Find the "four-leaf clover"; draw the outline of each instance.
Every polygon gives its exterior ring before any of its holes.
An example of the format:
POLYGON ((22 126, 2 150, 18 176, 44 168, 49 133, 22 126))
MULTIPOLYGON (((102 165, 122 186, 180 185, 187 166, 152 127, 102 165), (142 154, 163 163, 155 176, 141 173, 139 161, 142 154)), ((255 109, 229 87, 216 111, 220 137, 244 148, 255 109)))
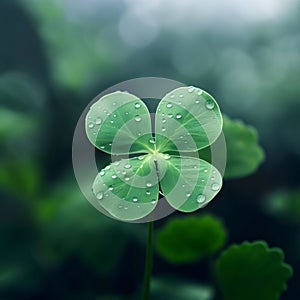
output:
POLYGON ((99 172, 92 185, 93 191, 100 205, 114 217, 126 221, 134 221, 155 212, 155 208, 162 209, 157 205, 160 192, 173 208, 183 212, 192 212, 202 207, 215 197, 222 185, 222 176, 214 166, 197 156, 199 150, 212 144, 221 133, 223 121, 218 105, 211 95, 196 87, 180 87, 167 94, 159 103, 155 114, 151 115, 145 103, 137 97, 127 92, 115 92, 104 96, 92 105, 86 117, 86 133, 91 143, 97 148, 112 155, 112 162, 99 172))

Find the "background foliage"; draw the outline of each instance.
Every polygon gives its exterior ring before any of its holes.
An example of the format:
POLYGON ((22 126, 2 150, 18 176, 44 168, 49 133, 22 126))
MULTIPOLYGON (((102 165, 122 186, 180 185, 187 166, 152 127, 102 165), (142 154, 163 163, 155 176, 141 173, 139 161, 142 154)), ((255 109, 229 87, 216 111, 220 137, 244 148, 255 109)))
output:
MULTIPOLYGON (((300 21, 299 4, 296 0, 255 2, 251 7, 232 1, 224 3, 219 0, 211 1, 155 1, 115 0, 111 1, 1 0, 0 6, 0 298, 5 300, 24 299, 134 299, 141 288, 146 229, 144 225, 116 222, 98 213, 81 195, 73 175, 71 161, 71 145, 74 127, 81 112, 90 100, 102 90, 120 81, 143 76, 167 77, 203 88, 213 95, 228 118, 225 122, 225 136, 228 141, 228 162, 225 184, 220 194, 205 208, 193 214, 193 218, 202 218, 203 212, 209 213, 196 227, 209 226, 210 230, 225 230, 211 255, 196 259, 188 264, 176 264, 182 257, 169 259, 165 247, 158 248, 154 266, 153 299, 175 298, 172 287, 176 286, 177 295, 187 295, 189 299, 211 300, 221 286, 231 286, 212 276, 211 265, 223 257, 220 252, 227 235, 226 251, 227 255, 233 242, 243 247, 242 241, 265 240, 270 248, 279 247, 284 251, 287 262, 293 266, 294 274, 288 284, 289 288, 279 299, 295 300, 300 297, 299 181, 300 151, 298 132, 300 125, 300 81, 300 21)), ((158 242, 167 222, 177 222, 187 216, 176 213, 167 219, 156 222, 158 242)), ((286 274, 280 277, 282 286, 291 273, 286 274)), ((108 157, 99 156, 101 163, 106 164, 108 157)), ((200 234, 192 243, 202 243, 200 234)))

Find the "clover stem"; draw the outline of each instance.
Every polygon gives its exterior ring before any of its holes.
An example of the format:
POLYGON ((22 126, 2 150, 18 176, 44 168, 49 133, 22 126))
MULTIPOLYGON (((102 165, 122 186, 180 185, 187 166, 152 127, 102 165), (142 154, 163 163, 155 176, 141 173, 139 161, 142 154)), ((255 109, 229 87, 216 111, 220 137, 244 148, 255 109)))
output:
POLYGON ((144 284, 143 299, 145 300, 149 300, 150 298, 150 290, 151 278, 152 270, 153 250, 153 243, 152 239, 153 235, 154 222, 150 221, 148 224, 148 234, 147 243, 146 256, 145 267, 144 280, 144 284))

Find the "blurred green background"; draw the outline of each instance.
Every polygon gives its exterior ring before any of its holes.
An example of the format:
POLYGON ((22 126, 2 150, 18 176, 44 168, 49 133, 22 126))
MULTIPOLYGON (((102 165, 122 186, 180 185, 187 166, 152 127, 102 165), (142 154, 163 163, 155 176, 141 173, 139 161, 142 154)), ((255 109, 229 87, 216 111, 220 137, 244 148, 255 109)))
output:
MULTIPOLYGON (((150 76, 165 77, 203 88, 215 97, 226 115, 252 125, 257 129, 266 159, 257 171, 246 177, 226 181, 220 194, 205 208, 192 215, 199 216, 205 211, 220 217, 228 229, 228 243, 240 243, 244 241, 265 240, 269 245, 283 248, 287 262, 294 267, 294 275, 281 299, 295 300, 300 298, 300 184, 299 180, 300 160, 300 3, 295 0, 272 0, 244 2, 215 0, 210 2, 191 0, 184 1, 92 0, 0 0, 0 234, 0 300, 29 299, 133 299, 141 289, 143 276, 146 228, 145 224, 127 224, 107 218, 94 209, 82 195, 74 178, 71 160, 71 151, 73 132, 80 114, 93 97, 106 88, 121 81, 137 77, 150 76)), ((168 289, 182 278, 192 284, 204 285, 210 282, 207 260, 185 265, 170 264, 156 254, 154 266, 154 288, 160 292, 153 299, 170 299, 168 289), (171 276, 167 281, 159 280, 171 276)), ((155 222, 155 228, 161 227, 167 220, 155 222)), ((205 288, 201 299, 210 299, 205 288)), ((168 218, 180 218, 182 214, 176 213, 168 218)), ((246 158, 251 160, 251 151, 246 158)))

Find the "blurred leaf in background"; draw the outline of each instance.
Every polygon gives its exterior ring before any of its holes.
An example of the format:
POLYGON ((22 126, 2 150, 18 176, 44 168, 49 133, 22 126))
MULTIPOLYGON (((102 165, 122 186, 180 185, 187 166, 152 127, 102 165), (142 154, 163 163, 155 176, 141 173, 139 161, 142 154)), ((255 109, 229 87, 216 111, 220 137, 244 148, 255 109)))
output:
POLYGON ((197 284, 189 282, 185 282, 183 279, 175 278, 154 278, 151 287, 151 299, 156 300, 172 299, 173 300, 213 300, 214 292, 212 287, 206 285, 197 284))
POLYGON ((233 120, 225 116, 224 119, 223 130, 226 142, 227 152, 227 161, 224 178, 229 179, 242 177, 254 173, 257 169, 264 159, 264 152, 258 143, 258 134, 256 130, 252 126, 246 125, 241 121, 233 120))
POLYGON ((205 216, 180 218, 170 220, 164 227, 159 230, 157 238, 157 250, 160 255, 170 262, 175 263, 189 263, 197 261, 200 259, 207 258, 216 253, 225 243, 227 236, 227 231, 223 224, 218 218, 208 215, 203 215, 205 216))
POLYGON ((275 248, 269 248, 267 244, 261 241, 252 243, 246 242, 240 245, 233 245, 223 252, 216 262, 215 271, 216 279, 222 295, 222 299, 227 300, 251 300, 255 299, 260 300, 273 300, 278 299, 281 294, 287 287, 286 282, 292 275, 292 268, 288 265, 284 263, 284 255, 281 249, 275 248))
POLYGON ((267 198, 263 205, 266 211, 280 220, 284 220, 285 222, 289 222, 293 224, 300 224, 300 188, 294 189, 283 189, 272 192, 267 198))

